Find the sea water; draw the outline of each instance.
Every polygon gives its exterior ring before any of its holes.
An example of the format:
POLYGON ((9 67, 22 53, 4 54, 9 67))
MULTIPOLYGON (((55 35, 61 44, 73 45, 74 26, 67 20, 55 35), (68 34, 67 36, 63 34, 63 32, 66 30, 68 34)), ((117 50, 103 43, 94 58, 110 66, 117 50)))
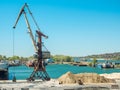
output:
MULTIPOLYGON (((50 77, 53 78, 58 78, 62 75, 69 71, 75 74, 80 73, 99 73, 97 74, 109 73, 120 72, 120 69, 113 68, 111 69, 102 69, 86 66, 76 66, 64 64, 50 64, 46 66, 46 70, 50 77)), ((32 68, 30 68, 24 65, 20 65, 22 66, 10 67, 9 68, 9 80, 12 80, 13 76, 17 77, 15 78, 17 79, 21 80, 20 79, 24 80, 28 78, 29 78, 29 77, 34 69, 32 68)))

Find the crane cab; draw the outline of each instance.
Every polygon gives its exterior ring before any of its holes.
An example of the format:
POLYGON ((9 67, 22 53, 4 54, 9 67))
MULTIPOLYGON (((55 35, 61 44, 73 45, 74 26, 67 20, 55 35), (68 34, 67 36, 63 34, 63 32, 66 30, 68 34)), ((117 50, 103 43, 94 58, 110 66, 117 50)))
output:
POLYGON ((42 54, 42 58, 45 59, 49 59, 50 57, 50 52, 48 51, 43 51, 42 54))
MULTIPOLYGON (((42 59, 49 59, 50 57, 50 52, 48 51, 42 51, 42 59)), ((36 54, 33 55, 34 58, 38 58, 38 55, 36 54)))

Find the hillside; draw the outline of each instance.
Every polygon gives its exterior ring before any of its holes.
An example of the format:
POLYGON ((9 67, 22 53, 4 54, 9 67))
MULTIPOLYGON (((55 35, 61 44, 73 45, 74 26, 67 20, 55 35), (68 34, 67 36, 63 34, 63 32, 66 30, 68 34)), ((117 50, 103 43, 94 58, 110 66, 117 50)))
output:
POLYGON ((117 52, 113 53, 108 53, 95 55, 91 55, 84 57, 87 58, 103 58, 115 60, 120 60, 120 52, 117 52))

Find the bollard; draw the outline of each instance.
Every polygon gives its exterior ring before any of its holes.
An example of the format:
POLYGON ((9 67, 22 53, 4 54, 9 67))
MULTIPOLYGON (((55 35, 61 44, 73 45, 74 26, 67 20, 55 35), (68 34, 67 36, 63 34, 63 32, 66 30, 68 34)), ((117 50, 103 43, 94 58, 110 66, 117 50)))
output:
POLYGON ((12 81, 15 82, 16 82, 16 79, 15 74, 12 81))

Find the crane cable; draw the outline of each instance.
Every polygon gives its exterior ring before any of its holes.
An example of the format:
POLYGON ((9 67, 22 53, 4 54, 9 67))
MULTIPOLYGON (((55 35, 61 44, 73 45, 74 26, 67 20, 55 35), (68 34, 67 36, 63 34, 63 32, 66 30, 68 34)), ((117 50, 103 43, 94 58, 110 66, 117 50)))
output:
POLYGON ((32 18, 39 31, 41 32, 41 31, 34 17, 33 16, 33 15, 29 8, 27 4, 26 5, 26 6, 28 10, 28 11, 32 18))
MULTIPOLYGON (((15 40, 14 37, 15 39, 15 34, 14 33, 15 33, 13 29, 13 56, 14 58, 14 52, 15 48, 14 50, 15 46, 15 40)), ((12 79, 13 82, 16 82, 16 76, 14 71, 12 79)), ((15 68, 14 66, 13 69, 15 71, 15 68)))
POLYGON ((13 31, 13 57, 14 55, 14 43, 15 45, 14 41, 15 43, 14 36, 15 38, 14 29, 13 31))
MULTIPOLYGON (((28 11, 32 18, 36 26, 40 32, 41 32, 41 31, 34 17, 33 16, 33 15, 29 8, 27 4, 26 5, 26 9, 27 7, 28 11)), ((44 47, 48 52, 48 50, 44 44, 41 45, 44 47)), ((35 42, 36 40, 36 34, 35 36, 35 42)))
POLYGON ((48 50, 44 44, 41 45, 44 47, 48 52, 48 50))

